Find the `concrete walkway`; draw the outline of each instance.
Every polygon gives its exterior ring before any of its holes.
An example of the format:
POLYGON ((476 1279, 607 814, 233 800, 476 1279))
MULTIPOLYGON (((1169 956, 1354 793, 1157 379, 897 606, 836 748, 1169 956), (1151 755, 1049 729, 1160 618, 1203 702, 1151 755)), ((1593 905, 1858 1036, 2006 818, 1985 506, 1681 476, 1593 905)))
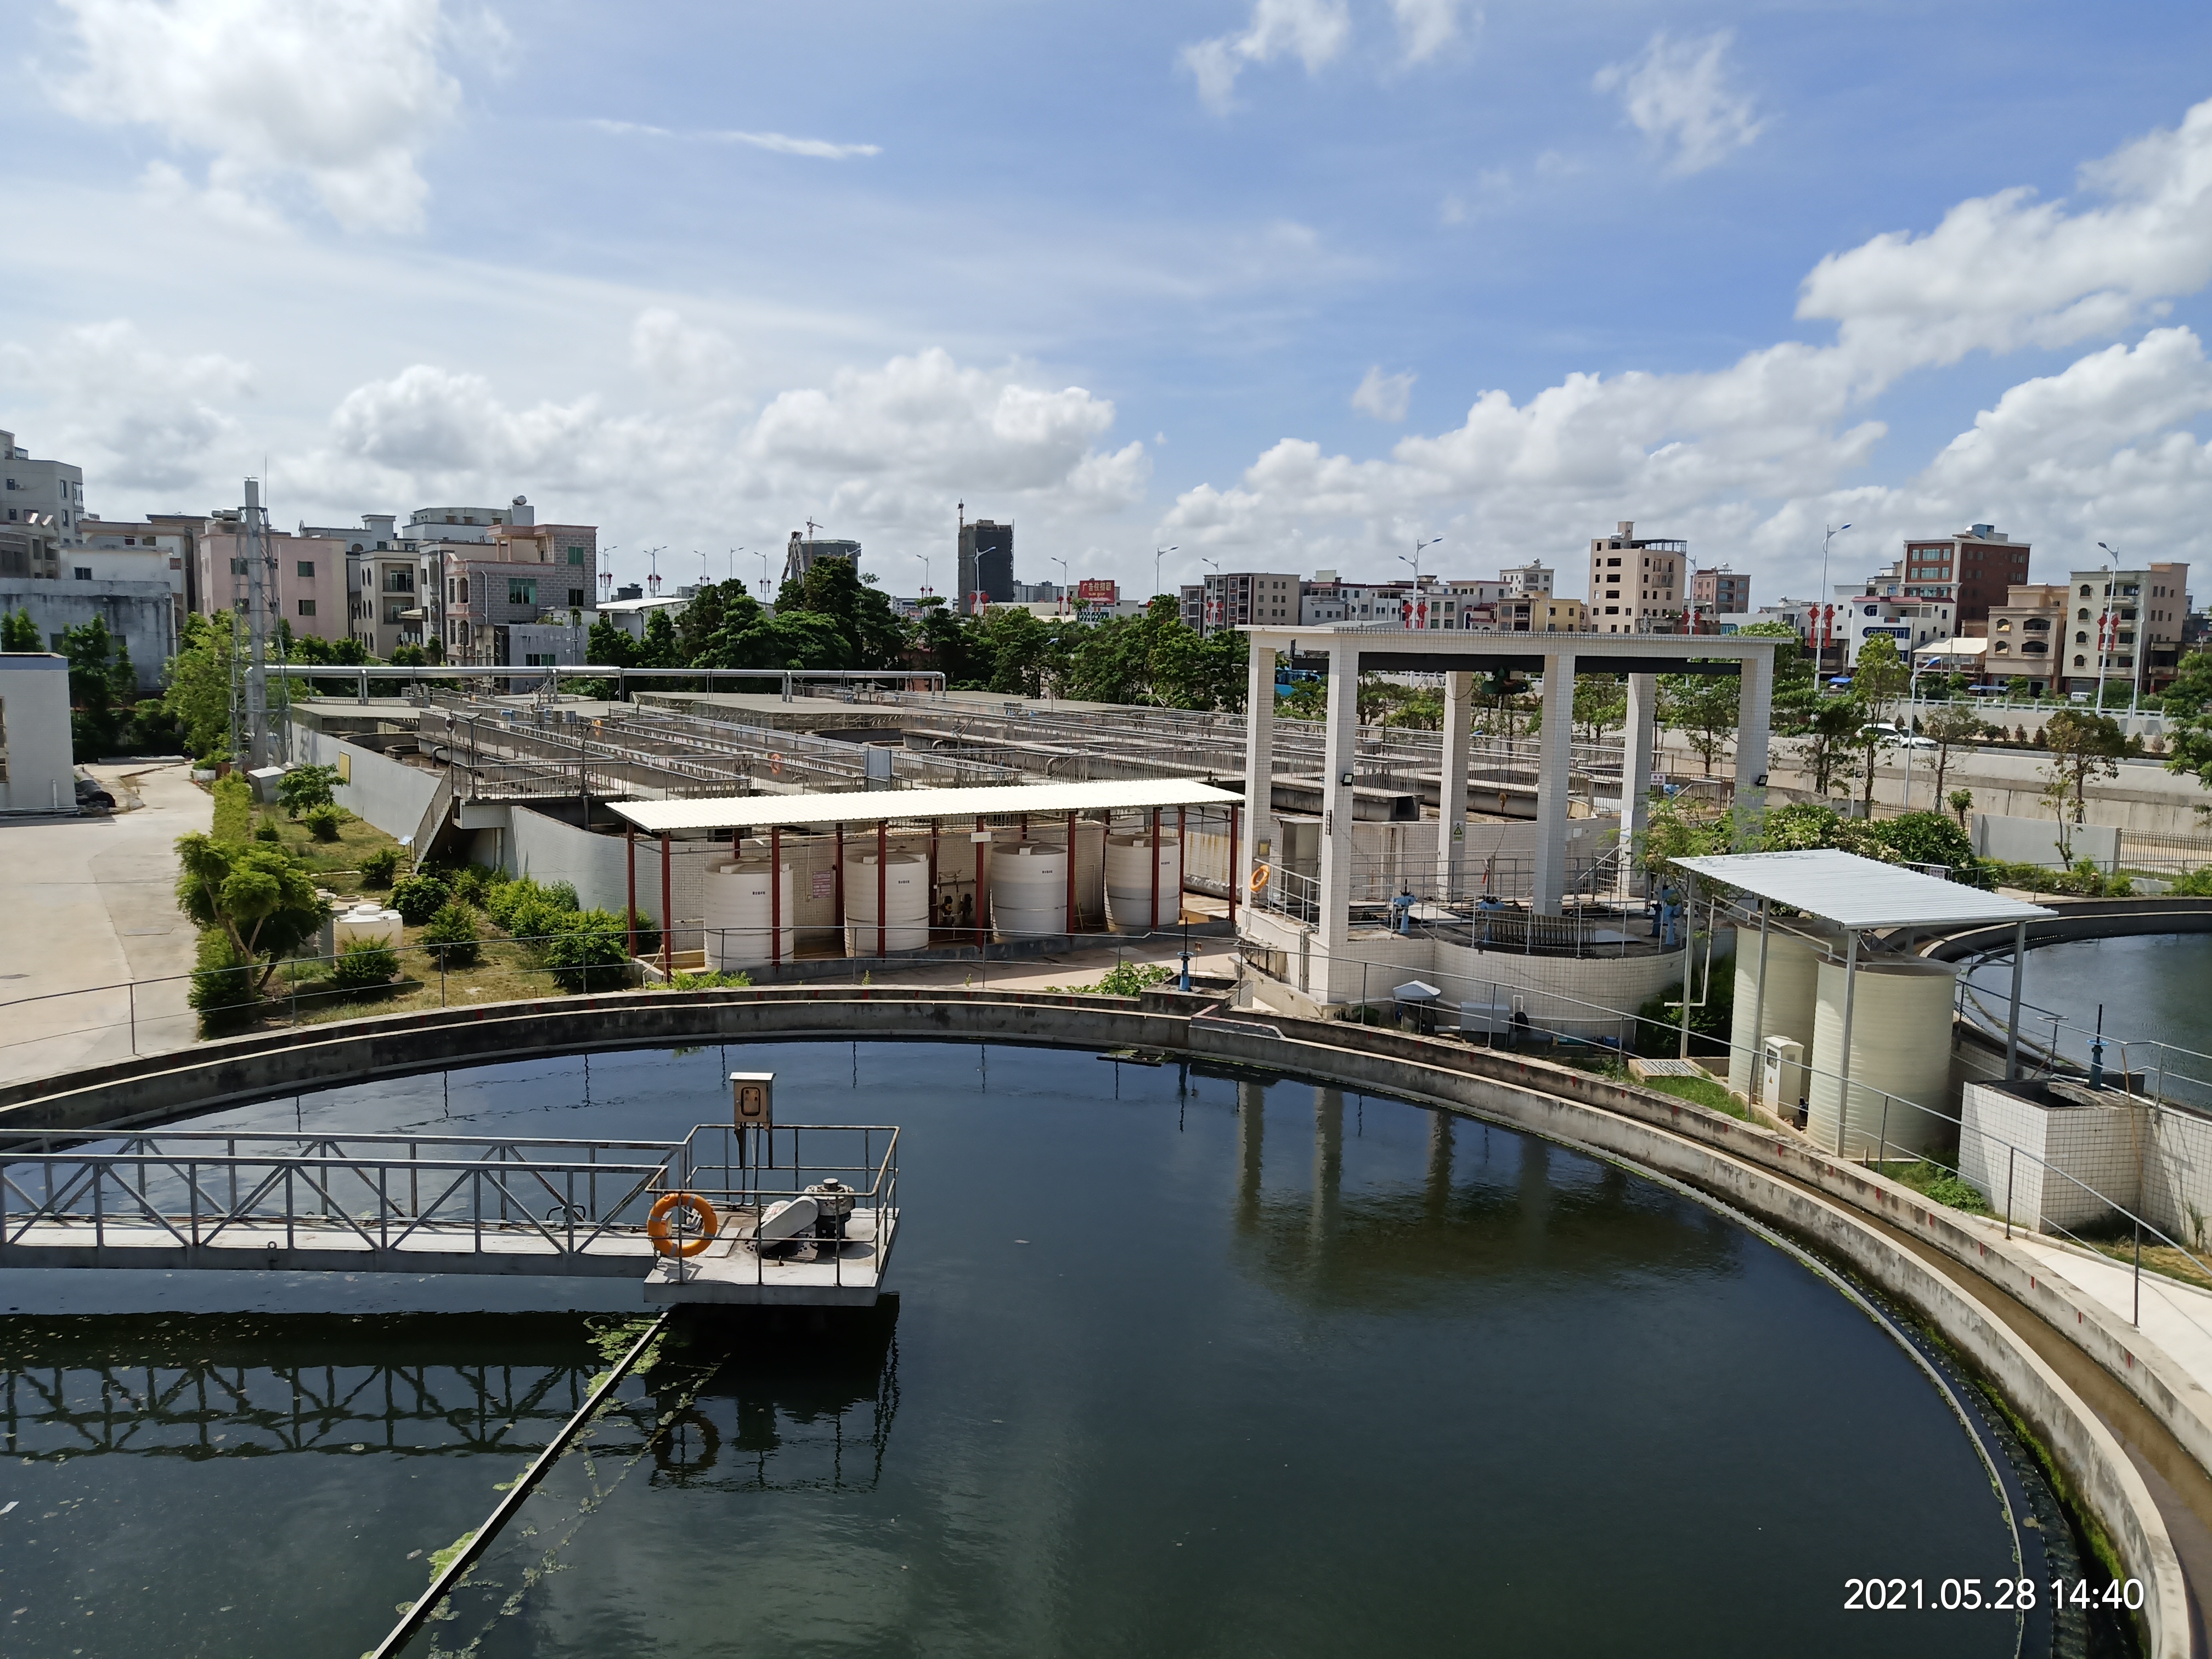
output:
MULTIPOLYGON (((174 906, 176 837, 211 825, 211 799, 191 781, 188 765, 126 765, 88 768, 126 807, 133 795, 143 804, 112 816, 0 820, 0 1079, 33 1077, 131 1054, 131 994, 90 988, 186 975, 192 967, 196 933, 174 906)), ((181 1048, 196 1036, 181 977, 137 992, 137 1052, 181 1048)))
MULTIPOLYGON (((2146 1269, 2142 1275, 2140 1328, 2147 1338, 2202 1385, 2212 1390, 2212 1293, 2146 1269)), ((2135 1274, 2130 1264, 2014 1231, 2012 1245, 2041 1263, 2051 1273, 2108 1309, 2124 1322, 2136 1320, 2135 1274)))

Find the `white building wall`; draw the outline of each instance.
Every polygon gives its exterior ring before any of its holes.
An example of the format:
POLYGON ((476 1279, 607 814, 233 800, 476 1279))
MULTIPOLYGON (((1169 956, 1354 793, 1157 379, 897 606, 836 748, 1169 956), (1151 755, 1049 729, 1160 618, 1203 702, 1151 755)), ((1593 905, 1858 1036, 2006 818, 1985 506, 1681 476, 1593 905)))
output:
POLYGON ((66 659, 48 653, 0 653, 0 814, 75 812, 76 809, 66 659))
POLYGON ((344 777, 332 793, 337 804, 398 839, 415 836, 438 788, 440 775, 392 759, 383 754, 295 724, 294 727, 294 752, 306 763, 338 765, 344 777))

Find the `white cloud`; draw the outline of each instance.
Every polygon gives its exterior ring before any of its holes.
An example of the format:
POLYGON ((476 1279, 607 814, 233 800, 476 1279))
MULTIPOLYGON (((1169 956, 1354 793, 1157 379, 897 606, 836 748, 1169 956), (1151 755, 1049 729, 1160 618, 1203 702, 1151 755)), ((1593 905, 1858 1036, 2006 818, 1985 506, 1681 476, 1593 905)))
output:
POLYGON ((420 478, 445 479, 471 474, 486 477, 509 472, 535 477, 560 464, 562 452, 583 450, 599 433, 596 400, 587 396, 567 405, 542 401, 526 410, 511 410, 497 398, 485 378, 418 363, 390 379, 358 386, 340 402, 331 421, 340 453, 420 478))
POLYGON ((1599 92, 1619 92, 1626 117, 1637 128, 1671 153, 1669 166, 1676 173, 1692 173, 1715 165, 1733 150, 1750 144, 1763 129, 1751 99, 1731 88, 1724 58, 1734 35, 1725 28, 1700 40, 1673 41, 1662 32, 1655 34, 1638 58, 1599 70, 1592 83, 1599 92))
POLYGON ((1417 376, 1411 371, 1385 374, 1378 364, 1370 367, 1351 397, 1352 408, 1380 421, 1394 423, 1402 422, 1407 416, 1411 391, 1417 376))
POLYGON ((692 395, 712 398, 734 397, 742 361, 735 344, 718 329, 690 324, 673 309, 654 307, 641 311, 633 323, 630 334, 630 356, 633 364, 654 384, 692 395))
POLYGON ((1201 100, 1218 113, 1226 113, 1233 106, 1237 82, 1243 69, 1254 64, 1268 64, 1285 55, 1295 55, 1312 75, 1341 52, 1352 33, 1349 14, 1342 0, 1255 0, 1246 29, 1185 46, 1180 62, 1194 77, 1201 100))
POLYGON ((1462 34, 1462 12, 1469 14, 1468 34, 1479 32, 1484 20, 1480 9, 1466 7, 1463 0, 1391 0, 1405 62, 1417 64, 1437 54, 1462 34))
POLYGON ((1347 559, 1460 514, 1454 545, 1471 558, 1477 544, 1568 557, 1579 527, 1632 518, 1743 556, 1794 560, 1817 543, 1820 521, 1856 520, 1854 545, 1887 547, 1895 537, 1985 520, 2079 546, 2124 537, 2159 547, 2212 551, 2212 453, 2182 428, 2212 409, 2212 372, 2194 333, 2170 327, 2089 354, 2061 373, 2018 384, 1901 486, 1847 483, 1873 459, 1887 429, 1867 406, 1905 373, 1977 350, 2061 343, 2155 314, 2166 299, 2212 282, 2212 103, 2083 173, 2115 199, 2079 214, 2008 192, 1960 205, 1926 236, 1888 235, 1823 260, 1806 281, 1801 313, 1838 323, 1833 343, 1778 343, 1705 374, 1573 374, 1520 403, 1498 390, 1480 393, 1456 428, 1401 439, 1380 459, 1328 454, 1310 441, 1287 437, 1259 456, 1234 485, 1185 490, 1158 526, 1165 540, 1259 551, 1304 532, 1316 557, 1347 559))
POLYGON ((0 383, 45 394, 40 453, 61 455, 86 467, 90 511, 118 516, 112 505, 103 506, 103 488, 173 490, 201 478, 211 462, 239 434, 238 421, 227 407, 251 393, 253 376, 247 366, 216 354, 174 355, 147 342, 131 321, 120 319, 68 329, 36 343, 0 343, 0 383))
POLYGON ((760 132, 729 130, 686 133, 659 126, 594 117, 586 125, 611 136, 689 139, 746 145, 775 153, 818 159, 840 160, 881 155, 881 146, 870 143, 835 142, 823 139, 798 137, 775 132, 760 132))
POLYGON ((73 20, 84 60, 79 73, 58 83, 55 95, 66 111, 90 122, 151 125, 178 149, 207 155, 207 187, 220 206, 260 203, 270 187, 304 181, 333 218, 349 229, 402 231, 419 227, 428 188, 416 166, 423 150, 459 110, 460 89, 437 61, 444 27, 437 0, 61 0, 73 20))

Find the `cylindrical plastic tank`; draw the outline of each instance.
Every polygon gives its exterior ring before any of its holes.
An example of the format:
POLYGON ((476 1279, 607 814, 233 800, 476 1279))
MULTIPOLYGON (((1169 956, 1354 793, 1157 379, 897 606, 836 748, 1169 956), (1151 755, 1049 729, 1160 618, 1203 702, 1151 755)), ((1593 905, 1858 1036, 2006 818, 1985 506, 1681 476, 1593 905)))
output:
POLYGON ((993 923, 1002 939, 1065 933, 1068 865, 1066 849, 1056 842, 1029 842, 993 847, 989 869, 993 923))
POLYGON ((787 860, 775 872, 776 890, 772 894, 769 861, 763 858, 720 864, 704 878, 702 912, 706 967, 712 971, 726 971, 793 959, 797 926, 792 867, 787 860))
MULTIPOLYGON (((1890 1156, 1920 1154, 1947 1140, 1952 1126, 1937 1114, 1948 1114, 1955 968, 1948 963, 1916 960, 1860 965, 1852 1010, 1850 1073, 1851 1080, 1843 1146, 1846 1156, 1872 1158, 1885 1142, 1890 1156)), ((1830 1151, 1837 1146, 1846 973, 1841 962, 1820 965, 1810 1060, 1808 1133, 1817 1146, 1830 1151)))
POLYGON ((1158 913, 1152 911, 1153 891, 1152 838, 1149 828, 1135 831, 1116 831, 1108 836, 1104 877, 1109 925, 1116 933, 1142 933, 1174 925, 1181 918, 1182 849, 1173 830, 1161 830, 1158 856, 1158 913))
MULTIPOLYGON (((1770 928, 1766 946, 1766 987, 1762 1016, 1759 994, 1759 938, 1755 932, 1747 927, 1737 933, 1729 1082, 1729 1089, 1747 1097, 1765 1036, 1784 1035, 1807 1045, 1811 1043, 1822 945, 1794 934, 1770 928)), ((1795 1099, 1779 1104, 1794 1111, 1795 1099)), ((1777 1103, 1761 1103, 1774 1110, 1777 1103)))
POLYGON ((404 922, 401 914, 374 901, 364 901, 349 910, 339 912, 333 919, 332 937, 334 951, 340 950, 349 942, 359 940, 377 940, 397 946, 402 939, 404 922))
MULTIPOLYGON (((884 888, 884 925, 882 948, 886 952, 922 950, 929 944, 927 872, 927 858, 894 852, 881 860, 884 888)), ((848 855, 844 869, 848 953, 855 956, 874 956, 878 951, 878 857, 872 848, 848 855)))

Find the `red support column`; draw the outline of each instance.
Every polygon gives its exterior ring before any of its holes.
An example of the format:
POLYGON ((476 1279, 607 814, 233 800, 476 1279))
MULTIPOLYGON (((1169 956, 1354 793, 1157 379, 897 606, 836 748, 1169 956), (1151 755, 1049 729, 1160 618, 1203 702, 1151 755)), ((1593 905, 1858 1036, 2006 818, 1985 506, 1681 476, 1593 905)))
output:
POLYGON ((661 876, 661 917, 663 967, 665 981, 672 984, 672 877, 671 860, 671 837, 665 832, 660 838, 661 876))
POLYGON ((781 868, 780 827, 771 827, 769 841, 770 858, 771 921, 771 964, 780 966, 781 962, 781 868))
POLYGON ((877 886, 876 904, 878 921, 878 949, 876 954, 879 958, 887 957, 887 822, 878 819, 877 830, 877 886))
POLYGON ((637 951, 635 915, 636 905, 635 829, 632 823, 626 831, 627 885, 626 933, 626 951, 629 957, 635 959, 637 951))
POLYGON ((1159 896, 1160 811, 1155 806, 1151 812, 1151 919, 1147 931, 1156 931, 1159 925, 1159 896))
POLYGON ((1065 928, 1072 940, 1078 929, 1078 916, 1076 884, 1076 843, 1077 814, 1072 811, 1067 814, 1066 857, 1066 862, 1065 928))

